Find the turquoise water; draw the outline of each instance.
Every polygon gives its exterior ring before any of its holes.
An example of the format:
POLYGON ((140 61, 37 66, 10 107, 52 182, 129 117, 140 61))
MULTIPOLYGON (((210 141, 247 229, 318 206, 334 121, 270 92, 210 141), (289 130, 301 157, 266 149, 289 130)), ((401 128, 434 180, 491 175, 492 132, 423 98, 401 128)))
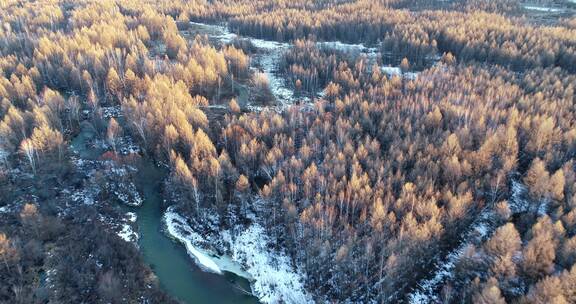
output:
POLYGON ((196 266, 191 258, 187 253, 184 246, 169 239, 163 231, 162 217, 163 213, 162 198, 160 191, 164 173, 149 162, 140 168, 136 182, 144 197, 144 202, 142 206, 134 209, 138 216, 137 222, 140 234, 139 246, 145 261, 150 265, 160 282, 161 287, 171 295, 185 303, 259 303, 255 297, 247 295, 243 290, 250 290, 248 281, 233 274, 229 273, 221 275, 205 272, 196 266))
MULTIPOLYGON (((251 290, 248 281, 231 273, 220 275, 202 271, 187 253, 184 246, 170 239, 163 231, 162 218, 165 206, 163 206, 163 198, 161 193, 162 183, 166 175, 165 171, 158 167, 150 160, 144 157, 139 162, 138 171, 135 182, 137 187, 144 199, 142 206, 138 207, 121 206, 124 210, 134 212, 138 215, 137 222, 140 236, 139 243, 139 249, 146 263, 151 267, 158 279, 161 287, 170 295, 186 304, 207 303, 240 303, 258 303, 257 299, 246 292, 251 290)), ((90 140, 96 137, 96 133, 89 123, 84 123, 81 127, 81 132, 71 142, 71 146, 82 159, 91 160, 97 159, 104 151, 86 145, 90 140)))

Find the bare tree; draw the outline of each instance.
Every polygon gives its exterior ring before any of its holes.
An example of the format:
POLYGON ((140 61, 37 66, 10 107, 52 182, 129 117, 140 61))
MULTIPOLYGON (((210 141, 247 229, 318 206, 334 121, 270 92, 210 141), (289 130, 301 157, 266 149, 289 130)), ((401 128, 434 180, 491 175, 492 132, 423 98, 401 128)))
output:
POLYGON ((32 140, 28 139, 24 139, 21 143, 20 148, 21 153, 23 153, 26 157, 29 162, 32 169, 34 176, 36 173, 36 151, 33 143, 32 140))

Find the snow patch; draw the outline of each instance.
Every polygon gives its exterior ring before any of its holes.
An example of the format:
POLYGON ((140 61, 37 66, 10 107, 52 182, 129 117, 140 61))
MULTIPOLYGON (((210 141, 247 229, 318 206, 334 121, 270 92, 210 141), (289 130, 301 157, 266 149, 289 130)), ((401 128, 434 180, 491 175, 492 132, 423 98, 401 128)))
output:
POLYGON ((9 152, 6 151, 1 148, 0 149, 0 166, 6 166, 8 162, 7 160, 9 155, 9 152))
POLYGON ((135 230, 135 224, 137 219, 137 215, 133 212, 126 212, 124 216, 119 219, 115 217, 111 217, 108 215, 98 214, 99 221, 113 231, 123 240, 127 242, 131 243, 136 246, 140 237, 138 233, 135 230))
POLYGON ((236 261, 240 262, 246 266, 247 271, 254 279, 252 286, 253 291, 262 303, 312 303, 313 301, 310 295, 305 291, 304 284, 304 277, 299 271, 295 271, 288 256, 282 253, 272 253, 267 247, 269 240, 264 228, 258 224, 253 224, 241 232, 233 239, 228 231, 222 233, 223 237, 230 245, 232 252, 232 258, 236 261))
POLYGON ((202 23, 194 22, 190 22, 190 24, 195 26, 198 28, 211 31, 215 32, 209 36, 213 38, 224 44, 230 43, 230 42, 234 40, 237 36, 236 34, 230 32, 227 26, 223 25, 213 25, 202 23))
MULTIPOLYGON (((566 10, 559 8, 546 7, 540 6, 524 5, 524 8, 528 10, 538 11, 547 12, 563 12, 566 10)), ((576 0, 572 0, 572 1, 576 1, 576 0)))
POLYGON ((117 106, 113 106, 103 107, 101 108, 103 116, 108 119, 111 118, 117 118, 122 116, 122 111, 120 106, 118 104, 117 106))
POLYGON ((164 216, 165 225, 170 236, 184 244, 189 254, 197 263, 203 269, 220 274, 223 272, 230 272, 250 280, 252 279, 249 273, 243 270, 241 265, 230 257, 225 255, 218 255, 214 252, 200 248, 199 244, 205 243, 209 242, 203 237, 194 231, 187 223, 186 219, 180 215, 171 207, 169 207, 164 216))
POLYGON ((509 208, 513 214, 525 212, 529 211, 530 204, 526 197, 527 189, 525 185, 520 182, 516 181, 512 181, 511 192, 511 198, 509 202, 509 208))
POLYGON ((381 68, 382 72, 383 72, 390 76, 396 76, 396 75, 400 76, 402 73, 400 68, 398 67, 384 66, 382 67, 381 68))
POLYGON ((128 212, 127 211, 126 216, 127 221, 134 223, 136 222, 137 218, 137 217, 136 213, 132 212, 128 212))
POLYGON ((121 225, 122 229, 116 234, 125 241, 127 242, 131 242, 135 243, 139 240, 139 235, 135 232, 130 224, 126 223, 122 223, 121 225))
POLYGON ((405 72, 403 73, 399 67, 383 66, 380 70, 390 76, 397 76, 402 77, 406 79, 412 79, 410 80, 416 79, 419 73, 417 72, 405 72))
POLYGON ((333 49, 344 52, 353 53, 362 53, 366 54, 368 58, 375 58, 378 53, 378 48, 372 47, 367 47, 363 44, 354 44, 344 43, 340 41, 322 41, 316 43, 320 47, 333 49))
POLYGON ((94 205, 95 201, 95 197, 97 196, 99 192, 96 188, 91 187, 87 187, 80 190, 74 192, 71 196, 72 201, 86 205, 94 205))
POLYGON ((247 38, 255 47, 262 50, 275 51, 279 49, 286 49, 288 48, 292 45, 288 43, 274 41, 255 38, 247 38))
POLYGON ((270 90, 276 99, 280 104, 282 109, 284 109, 291 105, 295 101, 294 91, 286 85, 285 79, 278 74, 278 65, 282 57, 289 47, 289 44, 250 38, 249 40, 260 50, 265 53, 259 56, 259 63, 263 72, 266 76, 270 90))
POLYGON ((229 109, 229 106, 222 104, 213 104, 215 105, 201 106, 198 108, 205 109, 220 109, 225 110, 229 109))

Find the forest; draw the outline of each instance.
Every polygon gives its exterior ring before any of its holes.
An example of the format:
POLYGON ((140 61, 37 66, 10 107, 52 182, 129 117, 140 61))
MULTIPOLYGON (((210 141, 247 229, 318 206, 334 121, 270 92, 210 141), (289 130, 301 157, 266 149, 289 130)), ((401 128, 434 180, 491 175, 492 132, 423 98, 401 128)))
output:
MULTIPOLYGON (((436 303, 576 303, 576 3, 568 0, 517 1, 513 0, 73 0, 0 0, 0 303, 436 303), (175 247, 185 253, 185 271, 217 273, 204 280, 230 291, 204 299, 170 280, 163 272, 175 247), (150 232, 168 240, 174 249, 153 242, 150 232)), ((179 282, 189 287, 199 282, 179 282)))

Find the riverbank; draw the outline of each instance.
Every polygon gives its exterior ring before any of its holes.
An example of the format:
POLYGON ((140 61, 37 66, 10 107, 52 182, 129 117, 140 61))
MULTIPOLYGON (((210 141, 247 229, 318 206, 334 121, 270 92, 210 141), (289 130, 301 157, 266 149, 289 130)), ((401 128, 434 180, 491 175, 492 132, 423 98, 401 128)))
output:
MULTIPOLYGON (((162 216, 165 232, 174 240, 182 244, 189 256, 201 269, 214 274, 232 273, 250 281, 253 294, 263 303, 276 303, 280 302, 297 303, 313 303, 312 295, 304 287, 306 278, 289 257, 280 250, 272 250, 275 241, 269 237, 255 215, 247 224, 237 225, 232 229, 221 231, 218 219, 208 228, 194 219, 179 213, 175 207, 169 207, 162 216)), ((292 43, 279 42, 240 36, 231 32, 226 25, 213 25, 194 22, 190 22, 184 36, 205 35, 216 46, 229 44, 238 39, 247 40, 256 52, 252 55, 250 68, 254 74, 261 73, 265 75, 270 91, 276 100, 275 105, 263 106, 244 99, 242 103, 250 112, 258 112, 268 110, 283 112, 296 103, 296 93, 278 69, 283 56, 293 45, 292 43)), ((356 56, 365 56, 369 63, 377 63, 379 55, 377 47, 369 47, 362 44, 349 44, 338 41, 316 42, 319 48, 331 49, 356 56)), ((381 71, 390 76, 397 76, 409 79, 415 79, 419 72, 404 72, 398 67, 380 66, 381 71)), ((209 110, 227 110, 225 105, 212 105, 205 108, 209 110)), ((300 101, 309 105, 312 99, 303 96, 300 101)))
POLYGON ((211 243, 201 233, 194 230, 188 223, 186 218, 175 211, 175 207, 169 207, 163 217, 166 233, 171 237, 184 245, 189 255, 198 265, 201 269, 218 274, 231 273, 250 280, 253 294, 263 303, 313 303, 312 298, 307 292, 304 286, 305 276, 292 266, 289 257, 282 253, 271 251, 269 246, 270 240, 263 227, 257 223, 253 223, 246 227, 239 226, 234 229, 221 231, 219 238, 230 255, 218 255, 215 250, 205 248, 206 244, 211 243))

